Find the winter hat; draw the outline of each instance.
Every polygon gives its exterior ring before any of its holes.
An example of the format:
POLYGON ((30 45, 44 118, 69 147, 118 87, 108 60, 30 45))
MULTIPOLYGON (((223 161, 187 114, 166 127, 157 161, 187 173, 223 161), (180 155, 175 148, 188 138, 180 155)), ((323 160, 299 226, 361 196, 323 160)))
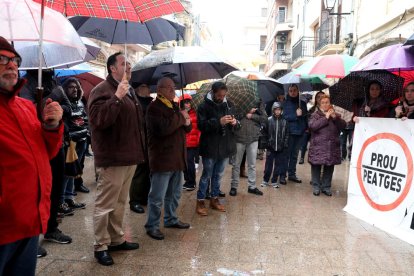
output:
POLYGON ((21 57, 14 48, 4 37, 0 36, 0 50, 5 50, 13 53, 17 56, 21 58, 21 57))

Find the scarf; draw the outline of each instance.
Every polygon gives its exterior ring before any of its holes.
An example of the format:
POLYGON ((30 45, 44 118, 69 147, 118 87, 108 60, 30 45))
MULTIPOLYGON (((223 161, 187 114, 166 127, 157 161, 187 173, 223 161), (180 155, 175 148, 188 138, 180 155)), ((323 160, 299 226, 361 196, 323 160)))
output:
POLYGON ((403 107, 405 112, 404 111, 405 115, 403 116, 408 117, 412 114, 413 114, 414 110, 414 104, 410 104, 412 105, 408 104, 405 100, 403 103, 403 107))
POLYGON ((159 94, 157 94, 157 98, 162 102, 169 108, 173 109, 173 105, 172 102, 163 96, 159 94))

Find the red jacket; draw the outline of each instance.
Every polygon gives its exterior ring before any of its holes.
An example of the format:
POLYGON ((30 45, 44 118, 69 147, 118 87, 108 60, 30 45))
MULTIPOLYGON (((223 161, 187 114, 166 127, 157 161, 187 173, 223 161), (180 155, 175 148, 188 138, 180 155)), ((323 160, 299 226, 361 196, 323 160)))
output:
POLYGON ((0 245, 9 243, 26 238, 36 236, 46 231, 50 212, 50 197, 52 177, 49 160, 57 154, 62 142, 63 124, 57 130, 44 130, 37 118, 35 107, 30 101, 21 98, 16 95, 24 84, 21 80, 15 87, 15 94, 11 98, 0 91, 0 194, 0 245))
POLYGON ((191 132, 190 132, 186 134, 186 144, 187 148, 191 148, 198 147, 199 145, 199 141, 201 133, 197 127, 197 115, 194 109, 190 109, 189 114, 191 119, 192 127, 191 132))

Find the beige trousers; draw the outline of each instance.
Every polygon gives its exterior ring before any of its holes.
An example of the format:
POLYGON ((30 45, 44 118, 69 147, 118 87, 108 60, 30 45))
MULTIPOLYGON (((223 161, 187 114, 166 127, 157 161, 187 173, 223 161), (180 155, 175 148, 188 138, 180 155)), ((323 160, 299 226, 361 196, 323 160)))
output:
POLYGON ((95 206, 93 218, 94 224, 94 229, 95 241, 94 245, 95 251, 107 250, 109 245, 117 245, 122 243, 125 241, 122 229, 124 214, 130 186, 132 178, 136 169, 136 165, 131 166, 108 167, 106 168, 97 167, 98 179, 96 193, 95 206))

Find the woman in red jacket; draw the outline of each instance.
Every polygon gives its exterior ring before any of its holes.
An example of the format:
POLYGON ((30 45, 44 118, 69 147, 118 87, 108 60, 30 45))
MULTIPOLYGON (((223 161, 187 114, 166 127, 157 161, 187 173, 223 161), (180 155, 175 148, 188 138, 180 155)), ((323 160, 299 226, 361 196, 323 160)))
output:
POLYGON ((184 171, 184 176, 185 182, 183 186, 183 189, 190 191, 194 190, 196 186, 196 174, 195 161, 198 160, 199 151, 198 149, 200 136, 200 132, 197 126, 197 115, 192 103, 192 97, 188 94, 184 94, 180 99, 180 109, 186 109, 190 117, 192 125, 192 131, 186 134, 187 158, 187 170, 184 171))

